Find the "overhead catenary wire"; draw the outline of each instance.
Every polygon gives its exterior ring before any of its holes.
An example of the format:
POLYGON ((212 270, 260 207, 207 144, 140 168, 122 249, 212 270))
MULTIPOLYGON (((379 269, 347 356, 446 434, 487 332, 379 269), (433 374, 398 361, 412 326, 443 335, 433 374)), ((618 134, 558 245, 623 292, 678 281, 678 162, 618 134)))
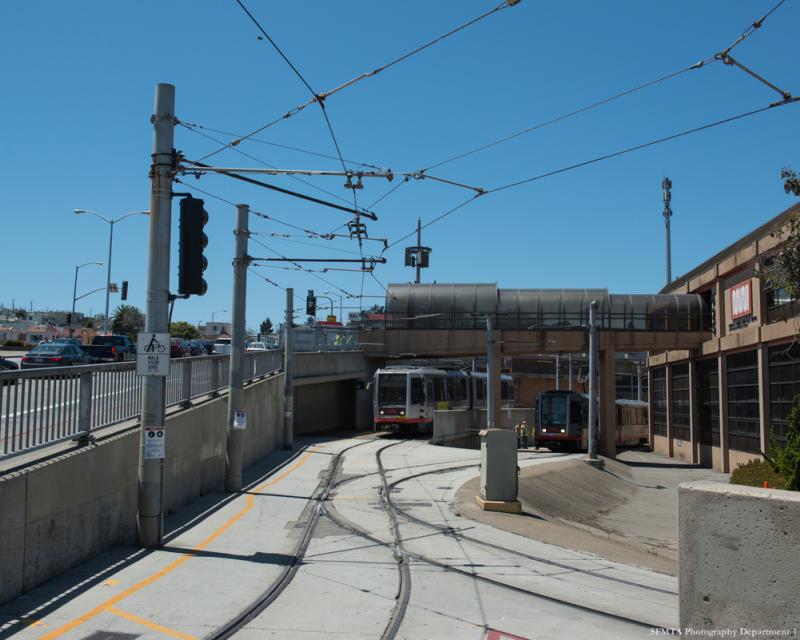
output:
MULTIPOLYGON (((797 102, 800 98, 794 97, 759 108, 656 139, 640 144, 629 147, 557 169, 502 185, 488 190, 482 194, 476 194, 471 198, 460 203, 424 224, 421 228, 427 228, 470 204, 482 196, 490 195, 590 165, 683 137, 768 111, 778 107, 797 102)), ((415 234, 416 228, 409 233, 389 243, 384 251, 392 247, 415 234)))
MULTIPOLYGON (((419 46, 368 72, 363 73, 328 91, 317 95, 283 52, 278 48, 276 43, 267 35, 268 39, 313 95, 311 99, 292 108, 282 115, 260 126, 246 135, 242 136, 202 158, 204 160, 215 155, 230 146, 235 146, 282 121, 290 118, 314 103, 322 104, 326 98, 354 85, 367 78, 372 77, 414 56, 444 40, 504 9, 518 4, 520 0, 506 0, 502 3, 474 18, 419 46)), ((236 0, 262 31, 266 35, 263 29, 241 3, 240 0, 236 0)))
POLYGON ((761 27, 764 21, 786 1, 784 0, 779 0, 779 2, 775 5, 763 16, 759 19, 753 22, 731 45, 720 54, 722 56, 727 56, 730 52, 733 49, 750 36, 754 32, 761 27))
POLYGON ((282 290, 286 291, 286 287, 284 287, 263 275, 250 266, 248 270, 260 278, 264 280, 268 283, 282 290))

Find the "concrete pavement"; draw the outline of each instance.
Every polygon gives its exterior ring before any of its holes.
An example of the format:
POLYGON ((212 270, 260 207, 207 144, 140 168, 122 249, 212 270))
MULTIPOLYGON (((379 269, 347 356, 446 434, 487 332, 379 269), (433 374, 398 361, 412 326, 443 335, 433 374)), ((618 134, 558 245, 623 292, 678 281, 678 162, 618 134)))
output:
MULTIPOLYGON (((479 452, 430 446, 422 440, 402 441, 368 437, 319 440, 297 439, 303 449, 292 455, 274 454, 249 471, 250 485, 240 494, 211 493, 167 521, 171 533, 163 549, 149 552, 116 548, 0 608, 1 638, 184 638, 218 637, 221 629, 241 638, 383 638, 487 638, 496 630, 524 638, 645 638, 653 625, 673 626, 677 621, 676 584, 672 577, 535 541, 457 516, 450 506, 460 485, 478 473, 479 452), (386 474, 380 476, 379 457, 386 474)), ((558 454, 521 453, 521 467, 544 465, 564 458, 558 454)))

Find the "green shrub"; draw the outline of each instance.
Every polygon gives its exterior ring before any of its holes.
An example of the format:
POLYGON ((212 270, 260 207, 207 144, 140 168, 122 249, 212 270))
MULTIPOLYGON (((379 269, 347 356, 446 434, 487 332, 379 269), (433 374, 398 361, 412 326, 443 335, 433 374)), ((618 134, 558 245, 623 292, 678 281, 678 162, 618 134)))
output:
POLYGON ((7 340, 3 342, 3 346, 8 347, 13 347, 28 348, 31 346, 26 343, 22 341, 18 340, 7 340))
POLYGON ((758 487, 763 487, 764 480, 768 481, 769 488, 783 489, 786 488, 783 478, 776 471, 768 461, 764 460, 755 460, 739 466, 731 473, 730 483, 740 485, 758 487))
POLYGON ((778 445, 773 441, 771 449, 771 464, 784 480, 785 488, 789 490, 800 491, 800 396, 795 396, 793 407, 788 418, 786 445, 782 446, 778 445))

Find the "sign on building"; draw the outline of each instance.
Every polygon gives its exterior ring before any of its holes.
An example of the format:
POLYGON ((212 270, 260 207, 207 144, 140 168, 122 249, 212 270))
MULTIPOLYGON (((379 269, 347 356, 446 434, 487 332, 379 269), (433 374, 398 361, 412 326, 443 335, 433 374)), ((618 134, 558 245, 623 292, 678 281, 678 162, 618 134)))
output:
POLYGON ((752 285, 750 279, 730 288, 731 319, 734 320, 752 315, 752 285))

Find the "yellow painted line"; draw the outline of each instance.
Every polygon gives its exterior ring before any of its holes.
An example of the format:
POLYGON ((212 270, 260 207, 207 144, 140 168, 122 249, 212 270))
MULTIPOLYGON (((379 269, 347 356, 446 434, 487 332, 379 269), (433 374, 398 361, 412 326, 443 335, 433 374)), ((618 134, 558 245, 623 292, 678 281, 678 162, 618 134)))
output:
POLYGON ((153 622, 130 613, 110 606, 106 611, 135 623, 146 627, 166 635, 177 638, 181 640, 198 640, 195 636, 188 635, 175 630, 153 622))
MULTIPOLYGON (((224 524, 205 539, 190 550, 178 557, 175 561, 89 611, 54 630, 41 636, 38 640, 53 640, 111 608, 121 601, 167 575, 185 563, 199 551, 206 547, 245 515, 253 506, 253 495, 246 495, 245 506, 224 524)), ((260 485, 254 489, 254 493, 258 493, 269 486, 278 483, 301 466, 311 457, 311 453, 307 452, 293 465, 276 477, 260 485)))
POLYGON ((114 586, 118 584, 120 580, 116 579, 109 579, 105 581, 102 584, 106 586, 114 586))

